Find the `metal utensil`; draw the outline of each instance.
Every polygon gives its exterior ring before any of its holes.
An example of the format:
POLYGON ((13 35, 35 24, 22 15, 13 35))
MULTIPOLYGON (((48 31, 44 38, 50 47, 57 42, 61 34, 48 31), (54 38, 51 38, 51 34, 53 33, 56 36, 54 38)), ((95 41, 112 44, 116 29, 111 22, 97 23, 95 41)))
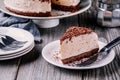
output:
POLYGON ((0 41, 0 49, 6 51, 15 50, 24 46, 24 44, 28 41, 19 41, 7 35, 1 35, 0 33, 1 37, 2 43, 0 41))
POLYGON ((6 40, 6 44, 8 44, 8 45, 12 43, 13 44, 22 45, 26 43, 28 41, 19 41, 9 36, 5 35, 6 39, 3 40, 6 40))
POLYGON ((82 64, 76 64, 76 66, 81 66, 79 67, 84 66, 88 66, 96 61, 99 61, 104 58, 109 54, 111 49, 120 43, 120 36, 118 37, 109 43, 104 47, 96 54, 92 56, 87 60, 86 61, 81 63, 82 64))

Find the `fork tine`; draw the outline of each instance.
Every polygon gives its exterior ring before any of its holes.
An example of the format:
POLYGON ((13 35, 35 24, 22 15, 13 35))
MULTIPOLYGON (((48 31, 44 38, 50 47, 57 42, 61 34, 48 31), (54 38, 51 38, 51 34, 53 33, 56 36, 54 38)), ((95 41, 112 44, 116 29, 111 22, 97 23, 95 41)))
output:
POLYGON ((26 43, 28 41, 19 41, 11 37, 6 35, 6 39, 10 40, 9 41, 14 43, 15 44, 21 45, 26 43))
POLYGON ((9 40, 2 37, 2 40, 5 45, 12 48, 17 48, 15 49, 19 48, 23 46, 23 44, 19 44, 21 43, 18 44, 15 44, 13 43, 17 41, 10 42, 9 40))
POLYGON ((13 42, 8 40, 8 39, 1 37, 3 38, 1 38, 4 44, 7 45, 9 45, 13 42))
POLYGON ((6 35, 5 38, 6 36, 6 40, 7 39, 11 42, 15 41, 17 40, 11 37, 6 35))
POLYGON ((6 51, 15 50, 20 48, 23 47, 26 42, 29 42, 27 41, 19 41, 7 35, 2 35, 0 34, 2 36, 1 39, 3 43, 4 44, 0 43, 0 49, 6 51))
POLYGON ((6 46, 4 45, 3 45, 0 41, 0 48, 2 48, 6 46))
MULTIPOLYGON (((0 41, 0 49, 6 51, 4 50, 8 51, 11 50, 15 50, 19 47, 14 48, 7 46, 3 45, 0 41)), ((20 45, 19 49, 21 47, 20 45)))

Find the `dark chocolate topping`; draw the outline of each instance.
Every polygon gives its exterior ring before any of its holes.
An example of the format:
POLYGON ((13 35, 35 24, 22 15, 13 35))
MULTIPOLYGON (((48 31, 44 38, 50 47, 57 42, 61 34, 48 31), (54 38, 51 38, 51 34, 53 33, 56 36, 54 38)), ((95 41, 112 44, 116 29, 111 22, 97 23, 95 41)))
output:
POLYGON ((66 39, 70 38, 70 39, 75 36, 83 35, 84 34, 88 34, 94 31, 88 28, 81 27, 75 26, 73 26, 67 29, 67 30, 60 39, 60 43, 62 43, 62 41, 64 41, 66 39))

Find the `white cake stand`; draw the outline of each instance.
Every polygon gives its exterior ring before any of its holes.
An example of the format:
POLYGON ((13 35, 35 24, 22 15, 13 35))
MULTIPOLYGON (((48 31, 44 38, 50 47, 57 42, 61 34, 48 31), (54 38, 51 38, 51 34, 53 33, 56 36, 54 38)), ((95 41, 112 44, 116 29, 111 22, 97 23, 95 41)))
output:
POLYGON ((5 0, 0 0, 0 10, 5 13, 13 16, 24 18, 31 19, 42 28, 49 28, 54 27, 58 25, 59 25, 59 19, 72 16, 82 13, 90 8, 92 3, 91 0, 81 0, 81 2, 79 6, 79 10, 73 13, 71 12, 66 12, 60 11, 52 10, 52 16, 48 17, 36 17, 24 16, 16 14, 11 12, 6 9, 3 1, 5 0))

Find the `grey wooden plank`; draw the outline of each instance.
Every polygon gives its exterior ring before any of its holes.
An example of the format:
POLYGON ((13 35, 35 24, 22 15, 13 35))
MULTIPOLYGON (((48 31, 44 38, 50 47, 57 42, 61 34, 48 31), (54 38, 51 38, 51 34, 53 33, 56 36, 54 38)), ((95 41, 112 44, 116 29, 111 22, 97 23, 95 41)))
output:
MULTIPOLYGON (((120 78, 120 69, 118 68, 120 68, 119 64, 120 58, 119 54, 120 56, 120 47, 118 46, 117 45, 114 49, 114 50, 116 54, 116 56, 114 60, 109 67, 111 72, 111 76, 113 77, 113 80, 119 80, 120 78)), ((107 35, 108 41, 109 42, 119 36, 120 32, 120 28, 112 28, 107 30, 107 34, 108 36, 107 35)))
POLYGON ((77 16, 74 16, 69 18, 63 19, 62 18, 60 25, 56 27, 48 29, 41 29, 39 30, 43 33, 41 33, 41 36, 43 40, 41 44, 37 45, 36 48, 37 49, 34 54, 33 52, 32 59, 33 57, 34 59, 34 60, 30 60, 31 58, 27 58, 31 56, 24 56, 20 65, 19 70, 17 77, 17 80, 81 80, 82 76, 82 72, 80 71, 78 71, 68 70, 56 67, 48 63, 42 58, 41 53, 42 48, 47 44, 52 41, 60 39, 60 36, 64 33, 67 28, 74 25, 78 25, 78 24, 77 20, 78 22, 77 16), (37 57, 36 60, 34 56, 37 54, 39 54, 38 59, 37 57))
MULTIPOLYGON (((98 79, 101 80, 101 77, 104 77, 103 80, 119 80, 120 79, 120 75, 118 74, 120 74, 119 65, 119 54, 118 56, 120 48, 119 47, 115 47, 117 48, 114 48, 116 55, 115 59, 108 65, 104 67, 99 69, 99 70, 98 69, 96 74, 98 75, 98 79), (102 71, 101 72, 101 73, 100 75, 98 71, 102 71)), ((98 29, 96 30, 99 36, 103 37, 108 40, 106 41, 109 42, 118 36, 119 36, 120 32, 119 34, 120 30, 119 28, 105 28, 100 26, 96 28, 98 29)))
POLYGON ((8 60, 4 61, 0 61, 0 80, 15 80, 16 78, 16 73, 17 75, 18 66, 20 61, 19 57, 18 59, 8 60))
MULTIPOLYGON (((120 71, 119 66, 120 68, 119 63, 119 57, 120 59, 119 54, 120 48, 119 47, 115 47, 117 48, 114 48, 116 55, 115 59, 108 65, 102 68, 104 69, 102 70, 103 72, 101 73, 105 75, 102 76, 104 76, 104 80, 119 80, 120 78, 120 71)), ((118 28, 105 28, 100 26, 98 27, 97 27, 99 31, 96 31, 100 34, 98 35, 107 39, 107 42, 109 42, 114 39, 118 36, 119 36, 120 32, 120 29, 118 28)), ((98 78, 101 77, 99 74, 98 78)), ((99 80, 101 80, 100 78, 99 80)))
POLYGON ((75 16, 70 18, 62 19, 60 25, 54 28, 46 29, 40 29, 43 40, 42 44, 39 44, 36 48, 37 50, 34 54, 33 52, 32 59, 34 59, 36 60, 30 60, 32 58, 28 58, 29 56, 23 57, 22 61, 20 65, 19 71, 17 76, 17 80, 102 80, 119 80, 120 78, 120 68, 119 70, 120 64, 118 64, 120 61, 119 46, 115 48, 114 49, 117 55, 117 56, 114 61, 110 63, 110 64, 100 68, 91 70, 81 70, 83 71, 68 70, 56 67, 46 62, 41 56, 41 51, 44 46, 48 43, 54 40, 56 40, 60 38, 60 37, 65 31, 68 27, 73 25, 77 25, 94 29, 97 32, 100 39, 101 40, 106 43, 110 41, 114 38, 120 35, 120 29, 118 28, 111 29, 109 28, 105 28, 100 26, 96 24, 95 16, 88 11, 87 10, 84 14, 80 14, 77 19, 77 16, 75 16), (35 59, 35 57, 38 53, 38 57, 35 59), (26 59, 27 57, 27 62, 26 63, 26 59), (78 19, 78 23, 77 21, 78 19))
MULTIPOLYGON (((118 28, 105 28, 101 26, 97 25, 96 20, 94 14, 89 13, 89 10, 88 12, 86 11, 85 13, 80 15, 79 22, 80 24, 78 25, 94 29, 98 34, 99 38, 101 38, 103 42, 106 41, 104 42, 108 42, 115 38, 117 35, 118 37, 120 33, 120 29, 118 28)), ((83 72, 83 80, 102 80, 100 79, 105 80, 118 80, 120 79, 119 75, 120 77, 119 73, 120 75, 119 65, 118 63, 120 59, 118 58, 120 57, 116 57, 115 60, 108 65, 104 67, 92 70, 87 70, 83 72)), ((117 56, 118 56, 120 48, 118 47, 114 49, 117 54, 117 56)))

